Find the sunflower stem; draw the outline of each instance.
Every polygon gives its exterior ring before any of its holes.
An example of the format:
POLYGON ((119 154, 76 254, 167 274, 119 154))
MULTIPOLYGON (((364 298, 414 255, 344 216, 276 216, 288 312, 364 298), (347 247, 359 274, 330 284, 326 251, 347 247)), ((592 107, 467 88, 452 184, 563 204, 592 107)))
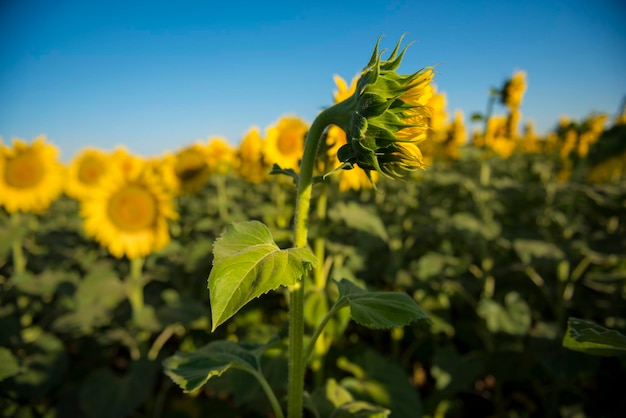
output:
MULTIPOLYGON (((289 362, 288 385, 288 418, 301 418, 303 413, 303 401, 305 361, 303 357, 304 317, 304 282, 307 278, 306 276, 289 288, 290 298, 289 321, 289 343, 288 354, 289 362)), ((296 199, 294 226, 294 247, 307 247, 308 221, 312 188, 313 171, 320 141, 325 128, 330 124, 334 123, 339 116, 335 105, 321 112, 313 122, 306 137, 303 157, 301 163, 296 199)))
POLYGON ((18 275, 22 274, 26 272, 26 258, 23 249, 23 240, 21 230, 20 232, 21 221, 20 212, 15 212, 11 214, 11 222, 15 232, 16 232, 12 243, 12 254, 14 270, 14 274, 18 275))
POLYGON ((143 284, 142 279, 142 272, 144 261, 144 257, 137 257, 132 259, 131 258, 130 269, 130 274, 127 286, 128 297, 131 305, 133 321, 137 326, 140 321, 140 313, 143 309, 144 305, 143 284))

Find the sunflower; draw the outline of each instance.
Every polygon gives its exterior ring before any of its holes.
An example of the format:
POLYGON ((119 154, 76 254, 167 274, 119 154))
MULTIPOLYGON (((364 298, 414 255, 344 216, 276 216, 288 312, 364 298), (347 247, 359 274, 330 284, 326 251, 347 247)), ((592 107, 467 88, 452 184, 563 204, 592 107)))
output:
POLYGON ((236 163, 237 173, 245 180, 254 184, 259 184, 268 178, 269 168, 265 162, 263 156, 264 141, 260 134, 258 127, 252 127, 244 136, 236 153, 237 158, 236 163))
POLYGON ((179 181, 175 172, 176 160, 177 162, 176 156, 170 152, 166 152, 161 156, 151 157, 146 160, 146 165, 145 169, 151 173, 158 179, 159 183, 163 186, 165 191, 173 195, 177 194, 179 190, 179 181))
POLYGON ((115 166, 131 176, 137 176, 144 170, 146 162, 142 157, 136 155, 131 153, 123 146, 119 146, 111 153, 111 159, 115 166))
POLYGON ((0 203, 9 213, 22 212, 42 212, 63 192, 65 171, 62 164, 57 160, 58 150, 54 145, 47 143, 44 136, 39 136, 29 146, 24 140, 13 138, 13 148, 0 144, 0 203))
POLYGON ((230 144, 224 139, 219 137, 209 139, 207 148, 207 161, 211 174, 225 174, 229 172, 232 167, 234 159, 234 150, 230 144))
POLYGON ((308 129, 307 123, 303 120, 297 117, 282 117, 276 125, 272 126, 267 130, 264 154, 270 164, 278 164, 281 168, 299 170, 299 162, 302 157, 304 150, 304 142, 308 129))
POLYGON ((168 220, 176 219, 177 215, 169 194, 164 192, 156 177, 147 172, 136 174, 114 171, 102 179, 101 185, 81 202, 80 214, 84 219, 84 229, 87 235, 92 237, 117 258, 126 256, 130 259, 146 256, 162 248, 170 242, 168 220))
POLYGON ((109 154, 94 148, 85 148, 76 155, 69 165, 68 174, 68 179, 66 189, 66 193, 70 196, 76 199, 81 199, 97 187, 102 178, 110 169, 110 158, 109 154))
POLYGON ((174 170, 179 182, 179 189, 182 193, 191 194, 198 192, 206 183, 210 174, 210 167, 208 163, 207 147, 198 142, 177 152, 175 156, 176 160, 174 170))
POLYGON ((502 90, 501 102, 511 109, 520 108, 527 86, 526 79, 526 73, 523 71, 516 71, 510 79, 506 81, 502 90))

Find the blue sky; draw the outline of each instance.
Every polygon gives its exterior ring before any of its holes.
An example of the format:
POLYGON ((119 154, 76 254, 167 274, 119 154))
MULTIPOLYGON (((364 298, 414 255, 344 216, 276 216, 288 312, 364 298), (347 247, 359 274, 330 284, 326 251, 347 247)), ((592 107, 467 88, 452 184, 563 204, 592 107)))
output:
POLYGON ((310 123, 318 111, 332 102, 333 73, 350 80, 367 62, 378 35, 385 34, 381 46, 391 48, 403 32, 407 40, 414 40, 399 71, 406 73, 437 63, 437 87, 447 95, 449 114, 461 108, 468 120, 470 113, 484 111, 490 87, 498 87, 517 70, 526 70, 529 85, 522 107, 523 119, 532 119, 540 133, 554 128, 560 114, 579 119, 594 111, 614 115, 626 93, 626 6, 623 1, 383 1, 249 2, 179 1, 0 0, 0 135, 7 144, 14 136, 29 140, 42 133, 62 150, 62 158, 67 161, 84 145, 110 149, 122 144, 133 152, 147 157, 220 135, 236 146, 251 126, 268 127, 284 115, 298 115, 310 123))

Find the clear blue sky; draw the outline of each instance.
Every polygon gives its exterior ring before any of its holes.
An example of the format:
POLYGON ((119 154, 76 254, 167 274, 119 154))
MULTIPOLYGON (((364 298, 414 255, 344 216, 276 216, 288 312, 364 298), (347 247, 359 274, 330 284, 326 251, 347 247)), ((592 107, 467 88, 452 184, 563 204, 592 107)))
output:
POLYGON ((123 143, 133 152, 145 156, 156 155, 214 136, 223 136, 236 146, 250 126, 257 125, 263 130, 283 115, 294 114, 311 122, 319 110, 332 102, 333 73, 349 80, 366 64, 378 35, 384 34, 383 46, 391 48, 401 34, 407 32, 407 40, 415 40, 400 69, 405 74, 427 65, 438 64, 437 87, 447 93, 449 114, 461 108, 466 116, 485 109, 489 87, 498 87, 518 69, 527 71, 529 85, 522 108, 524 119, 533 119, 540 133, 553 129, 560 114, 580 119, 594 111, 615 114, 626 92, 626 7, 624 1, 431 1, 319 1, 314 2, 178 1, 0 0, 0 134, 6 143, 16 136, 29 140, 42 133, 62 150, 62 159, 69 160, 81 147, 89 145, 109 150, 123 143))

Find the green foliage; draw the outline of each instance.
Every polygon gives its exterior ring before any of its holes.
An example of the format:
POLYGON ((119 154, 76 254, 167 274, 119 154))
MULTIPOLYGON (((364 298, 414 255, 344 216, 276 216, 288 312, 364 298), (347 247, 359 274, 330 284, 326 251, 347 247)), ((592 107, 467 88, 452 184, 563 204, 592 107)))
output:
POLYGON ((592 322, 570 317, 568 321, 568 325, 566 333, 563 339, 563 346, 569 349, 593 355, 606 356, 626 355, 626 336, 616 331, 605 328, 592 322))
POLYGON ((21 371, 19 364, 17 360, 10 350, 4 347, 0 347, 0 381, 17 374, 21 371))
POLYGON ((233 223, 215 243, 213 248, 214 260, 208 282, 210 292, 212 315, 212 327, 213 331, 253 299, 279 287, 292 285, 304 275, 315 263, 315 258, 309 250, 302 248, 293 248, 281 250, 273 240, 269 228, 257 221, 233 223))
POLYGON ((142 359, 131 364, 127 373, 123 376, 119 376, 108 368, 100 368, 90 373, 80 388, 80 406, 90 418, 115 418, 129 415, 140 405, 144 403, 151 394, 151 386, 145 383, 152 381, 157 371, 156 365, 145 359, 142 359))
MULTIPOLYGON (((407 182, 378 182, 377 191, 339 192, 329 176, 328 215, 311 236, 325 238, 323 272, 328 279, 326 287, 307 286, 305 306, 306 333, 311 334, 340 297, 349 309, 340 309, 323 330, 323 355, 313 354, 317 369, 307 371, 308 416, 326 418, 334 413, 387 413, 396 417, 475 416, 590 416, 620 417, 626 406, 621 392, 626 374, 622 344, 626 329, 626 241, 625 184, 586 184, 575 179, 561 183, 554 178, 558 165, 547 155, 527 155, 481 161, 466 153, 455 165, 437 164, 407 182), (490 177, 481 183, 481 165, 489 167, 490 177), (343 297, 333 281, 343 282, 343 297), (391 331, 362 325, 391 327, 391 331), (361 412, 350 409, 362 404, 361 412)), ((229 217, 219 215, 217 181, 209 183, 198 195, 178 198, 179 220, 171 226, 172 244, 145 260, 143 275, 146 324, 135 325, 127 294, 129 260, 112 258, 81 231, 77 202, 62 197, 44 215, 24 215, 19 227, 11 225, 8 214, 0 212, 0 253, 0 408, 6 416, 127 416, 267 418, 274 414, 262 386, 250 370, 262 373, 281 403, 286 392, 287 360, 284 354, 287 304, 282 289, 252 299, 212 333, 209 277, 211 273, 215 240, 233 223, 255 220, 268 226, 260 247, 273 249, 266 254, 292 253, 290 246, 293 185, 281 175, 254 187, 234 177, 225 177, 229 217), (232 358, 210 363, 196 378, 196 385, 220 367, 229 366, 218 378, 211 378, 188 396, 162 372, 171 357, 181 359, 225 338, 232 358), (13 273, 10 237, 22 240, 28 270, 22 277, 13 273), (264 347, 271 339, 278 345, 260 356, 254 347, 264 347), (251 368, 246 371, 232 365, 237 362, 251 368), (245 352, 257 359, 247 364, 245 352)), ((261 241, 257 232, 251 239, 261 241)))
POLYGON ((202 348, 189 353, 180 353, 168 358, 164 362, 165 373, 186 392, 192 392, 203 386, 210 378, 221 375, 228 370, 234 368, 254 373, 259 369, 259 358, 261 345, 238 343, 223 340, 213 342, 202 348))
POLYGON ((406 294, 397 292, 371 292, 364 289, 360 288, 349 281, 344 279, 337 283, 339 291, 339 298, 337 305, 347 304, 350 308, 351 318, 359 324, 372 328, 388 328, 405 326, 416 320, 428 318, 427 314, 419 307, 411 297, 406 294))

